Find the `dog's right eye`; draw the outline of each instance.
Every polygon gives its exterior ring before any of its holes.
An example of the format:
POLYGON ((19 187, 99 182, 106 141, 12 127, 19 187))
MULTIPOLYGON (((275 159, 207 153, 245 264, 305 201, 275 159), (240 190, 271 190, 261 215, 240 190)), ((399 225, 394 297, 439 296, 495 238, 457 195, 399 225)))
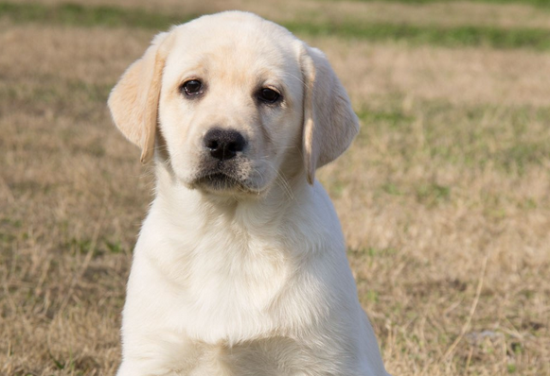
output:
POLYGON ((194 97, 202 93, 203 86, 201 81, 197 80, 189 80, 184 83, 180 86, 180 90, 185 96, 190 97, 194 97))

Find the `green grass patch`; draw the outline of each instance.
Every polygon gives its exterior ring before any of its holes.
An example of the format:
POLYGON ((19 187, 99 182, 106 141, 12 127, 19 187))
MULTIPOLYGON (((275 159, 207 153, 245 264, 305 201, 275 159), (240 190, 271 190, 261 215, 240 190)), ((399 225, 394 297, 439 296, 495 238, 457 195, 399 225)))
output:
POLYGON ((13 103, 17 102, 38 103, 53 104, 58 103, 63 104, 81 101, 86 102, 96 102, 105 103, 110 92, 115 83, 103 84, 91 84, 75 80, 71 81, 63 82, 47 77, 39 77, 35 82, 25 83, 6 83, 0 86, 0 100, 7 101, 13 103))
POLYGON ((427 184, 424 184, 416 188, 416 195, 417 201, 422 203, 428 206, 436 206, 436 205, 449 200, 451 193, 451 187, 445 186, 435 183, 431 183, 427 184))
POLYGON ((282 23, 290 30, 299 34, 315 36, 335 36, 352 39, 361 39, 380 42, 401 41, 414 45, 434 45, 448 47, 463 47, 470 46, 475 47, 484 46, 499 49, 528 48, 539 50, 550 50, 550 30, 527 28, 503 29, 495 27, 481 26, 461 26, 455 27, 421 26, 387 23, 377 23, 373 24, 353 22, 341 23, 297 23, 282 23))
MULTIPOLYGON (((546 0, 466 0, 466 2, 474 3, 482 3, 502 5, 505 4, 515 4, 533 6, 545 8, 550 8, 550 1, 546 0)), ((416 5, 421 5, 441 3, 465 2, 464 0, 355 0, 358 2, 369 2, 392 3, 398 3, 416 5)))
POLYGON ((382 191, 390 195, 399 196, 401 196, 403 193, 400 187, 394 183, 392 182, 386 182, 388 183, 384 183, 381 187, 382 191))
MULTIPOLYGON (((397 98, 388 98, 380 108, 368 108, 357 113, 363 124, 358 141, 361 148, 372 149, 371 143, 385 143, 384 149, 392 155, 401 158, 406 164, 425 163, 444 165, 451 164, 471 168, 495 167, 502 172, 522 175, 531 168, 550 164, 550 129, 546 125, 550 120, 550 108, 510 107, 503 108, 491 105, 456 105, 440 101, 425 101, 416 103, 410 108, 405 108, 402 101, 397 98)), ((451 195, 451 188, 435 184, 419 188, 416 193, 419 199, 436 202, 446 201, 451 195)), ((380 188, 387 194, 399 196, 403 193, 402 188, 395 182, 388 182, 380 188)))
POLYGON ((94 257, 104 256, 110 254, 118 254, 126 252, 125 247, 119 239, 112 239, 105 237, 95 240, 95 241, 87 237, 71 237, 61 244, 61 249, 68 252, 73 255, 80 254, 86 254, 91 252, 94 257))
POLYGON ((17 23, 32 22, 73 26, 90 27, 94 26, 115 27, 133 27, 163 30, 173 24, 178 24, 189 20, 196 17, 196 15, 170 15, 151 12, 140 9, 130 9, 111 6, 87 6, 69 3, 53 6, 36 3, 20 3, 0 2, 0 17, 7 18, 17 23))
POLYGON ((360 113, 359 115, 362 120, 366 123, 371 124, 384 124, 385 127, 396 130, 412 122, 414 118, 411 114, 407 114, 403 111, 399 109, 393 109, 389 110, 379 110, 371 111, 367 110, 360 113))
MULTIPOLYGON (((486 46, 499 49, 528 48, 539 50, 550 50, 550 30, 527 28, 503 29, 495 27, 476 26, 443 27, 426 25, 421 26, 387 23, 336 22, 281 22, 291 31, 301 35, 320 36, 334 36, 346 38, 385 42, 390 41, 401 41, 412 44, 430 44, 449 47, 472 46, 486 46)), ((36 3, 18 4, 7 2, 0 2, 0 18, 6 18, 16 23, 33 22, 71 26, 90 27, 94 26, 113 27, 132 27, 159 30, 167 29, 170 25, 183 23, 197 16, 193 14, 171 15, 147 11, 140 9, 127 9, 111 6, 88 6, 73 4, 66 4, 51 6, 36 3)))

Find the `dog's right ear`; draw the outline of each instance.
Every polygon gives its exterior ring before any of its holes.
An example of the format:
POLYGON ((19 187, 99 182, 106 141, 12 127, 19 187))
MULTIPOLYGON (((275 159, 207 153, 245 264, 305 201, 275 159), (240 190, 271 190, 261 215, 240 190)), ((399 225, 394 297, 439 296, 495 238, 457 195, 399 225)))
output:
POLYGON ((160 33, 155 37, 143 56, 132 64, 125 72, 110 94, 108 104, 113 120, 121 132, 133 143, 141 148, 141 162, 146 163, 151 159, 154 153, 155 137, 157 125, 158 105, 160 94, 162 74, 168 52, 174 38, 174 33, 160 33))

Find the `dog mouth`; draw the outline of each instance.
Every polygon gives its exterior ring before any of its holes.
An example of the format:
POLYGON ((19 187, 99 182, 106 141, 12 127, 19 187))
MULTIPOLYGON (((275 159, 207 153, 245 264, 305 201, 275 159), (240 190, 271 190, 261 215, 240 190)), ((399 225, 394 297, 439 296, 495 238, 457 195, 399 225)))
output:
POLYGON ((255 196, 260 195, 264 192, 266 187, 259 186, 254 174, 250 174, 251 167, 245 163, 231 160, 231 161, 213 163, 205 160, 196 172, 189 185, 191 189, 198 189, 204 192, 224 196, 231 195, 235 195, 239 196, 243 195, 247 196, 251 194, 255 196))
POLYGON ((209 190, 215 191, 240 190, 245 190, 245 186, 238 180, 222 172, 215 172, 202 176, 195 180, 194 185, 201 188, 205 188, 209 190))
POLYGON ((240 196, 260 196, 266 192, 265 187, 255 187, 253 183, 246 180, 244 181, 234 177, 226 173, 217 171, 200 176, 195 179, 192 184, 191 187, 195 189, 199 189, 207 193, 225 196, 229 195, 231 196, 235 195, 240 196))

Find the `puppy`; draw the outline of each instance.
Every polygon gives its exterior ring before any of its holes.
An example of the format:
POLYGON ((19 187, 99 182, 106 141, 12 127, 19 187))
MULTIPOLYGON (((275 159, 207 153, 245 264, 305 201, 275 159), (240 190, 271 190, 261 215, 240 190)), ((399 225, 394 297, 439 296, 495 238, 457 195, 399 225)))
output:
POLYGON ((113 90, 108 102, 115 124, 129 140, 141 148, 141 162, 155 158, 156 194, 135 248, 122 324, 123 358, 117 376, 189 375, 194 376, 253 376, 310 375, 373 376, 386 375, 373 330, 358 301, 356 287, 345 255, 345 243, 335 211, 323 187, 315 179, 315 170, 333 160, 346 150, 358 131, 358 122, 346 93, 322 52, 303 43, 282 27, 247 12, 226 12, 199 18, 156 36, 142 58, 130 66, 113 90))

